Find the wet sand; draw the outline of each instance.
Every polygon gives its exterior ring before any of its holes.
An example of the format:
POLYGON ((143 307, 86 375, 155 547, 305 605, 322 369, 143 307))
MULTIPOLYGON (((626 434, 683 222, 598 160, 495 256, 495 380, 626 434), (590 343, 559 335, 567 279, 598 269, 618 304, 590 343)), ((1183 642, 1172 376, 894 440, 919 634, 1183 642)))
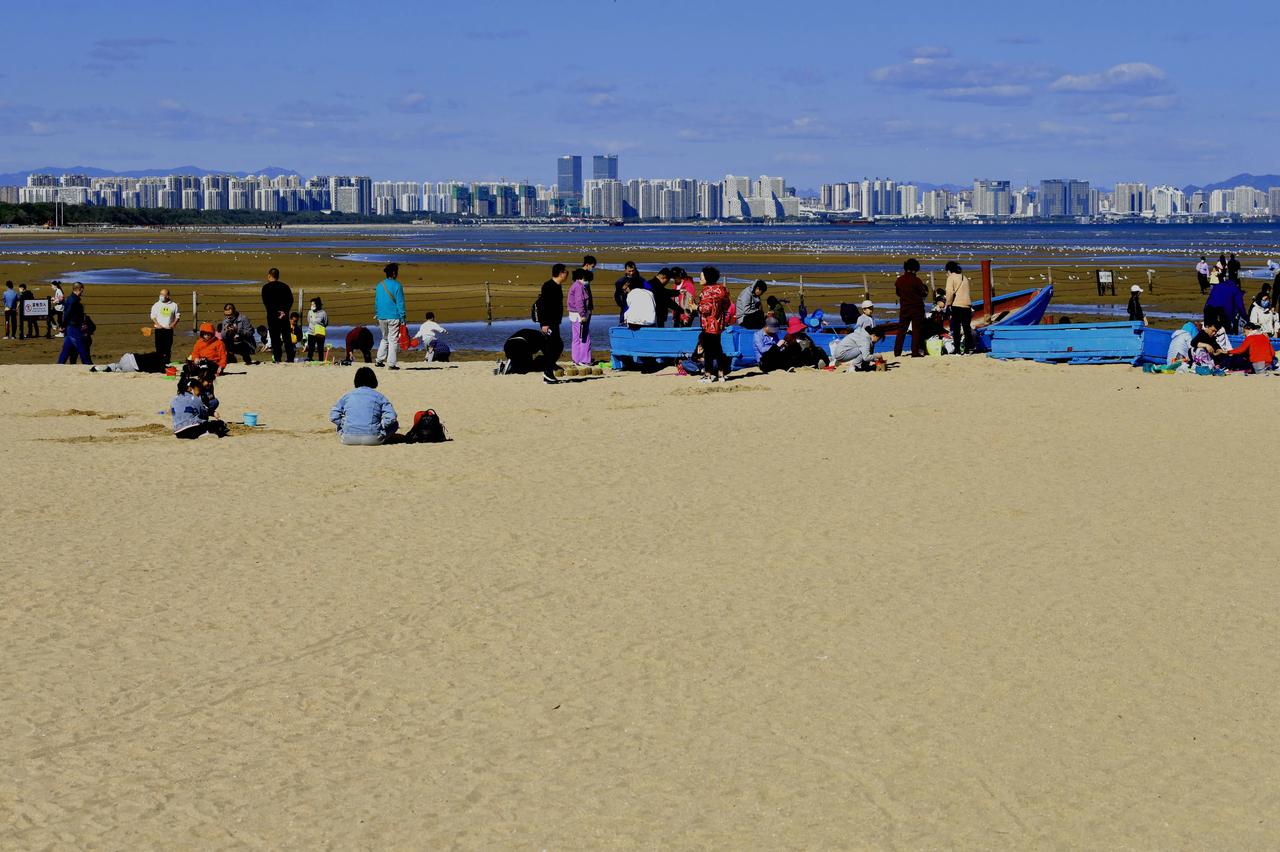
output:
POLYGON ((534 377, 495 377, 481 364, 380 375, 401 413, 433 405, 456 440, 443 446, 340 448, 325 421, 329 406, 351 383, 349 368, 263 366, 219 381, 224 412, 258 411, 267 427, 219 441, 176 442, 159 415, 175 386, 159 376, 91 376, 79 368, 0 366, 0 450, 9 509, 0 593, 1 845, 5 848, 365 847, 564 848, 1269 848, 1280 834, 1274 695, 1280 672, 1280 577, 1256 514, 1274 485, 1248 430, 1273 419, 1280 380, 1149 375, 1124 367, 1056 368, 975 358, 913 360, 886 374, 777 373, 710 388, 672 376, 614 376, 547 388, 534 377))

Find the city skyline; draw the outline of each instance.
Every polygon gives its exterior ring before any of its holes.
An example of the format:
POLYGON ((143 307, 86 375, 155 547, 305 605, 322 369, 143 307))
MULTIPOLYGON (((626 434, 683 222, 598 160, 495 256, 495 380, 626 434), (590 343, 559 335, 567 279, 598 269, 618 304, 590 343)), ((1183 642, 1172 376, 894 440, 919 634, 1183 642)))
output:
MULTIPOLYGON (((1005 2, 958 8, 943 3, 922 3, 907 33, 895 9, 819 3, 810 15, 780 16, 774 4, 747 1, 725 16, 722 9, 656 1, 641 12, 621 5, 478 3, 463 9, 393 5, 352 16, 342 4, 226 4, 226 13, 207 20, 195 10, 144 1, 102 6, 71 1, 52 10, 18 6, 5 11, 13 33, 58 33, 56 52, 42 38, 15 38, 0 76, 0 172, 77 162, 122 170, 169 163, 283 163, 303 173, 429 174, 546 180, 544 163, 571 148, 621 155, 632 173, 713 178, 725 167, 754 175, 786 172, 797 187, 813 188, 842 174, 895 174, 934 184, 998 173, 1015 184, 1037 182, 1045 174, 1086 175, 1105 186, 1126 180, 1187 185, 1241 172, 1277 171, 1269 138, 1280 120, 1256 108, 1274 87, 1276 72, 1262 60, 1214 61, 1215 34, 1195 28, 1204 8, 1190 3, 1080 4, 1061 12, 1005 2), (672 52, 673 62, 609 62, 614 49, 672 52), (271 33, 274 54, 244 32, 271 33), (341 34, 343 51, 319 50, 341 34), (390 33, 421 33, 407 42, 386 38, 390 33)), ((1215 7, 1215 19, 1232 18, 1236 7, 1259 32, 1280 21, 1280 11, 1229 1, 1215 7)))

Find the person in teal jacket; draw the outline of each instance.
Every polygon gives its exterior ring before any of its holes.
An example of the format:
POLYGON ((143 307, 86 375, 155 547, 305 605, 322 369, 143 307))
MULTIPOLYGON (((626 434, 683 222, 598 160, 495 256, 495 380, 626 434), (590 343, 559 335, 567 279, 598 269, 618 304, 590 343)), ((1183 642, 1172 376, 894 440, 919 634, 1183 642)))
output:
POLYGON ((386 366, 393 371, 399 369, 397 365, 400 329, 406 318, 405 297, 403 287, 397 279, 399 270, 398 263, 389 263, 384 268, 385 279, 375 287, 375 315, 381 335, 374 366, 386 366))

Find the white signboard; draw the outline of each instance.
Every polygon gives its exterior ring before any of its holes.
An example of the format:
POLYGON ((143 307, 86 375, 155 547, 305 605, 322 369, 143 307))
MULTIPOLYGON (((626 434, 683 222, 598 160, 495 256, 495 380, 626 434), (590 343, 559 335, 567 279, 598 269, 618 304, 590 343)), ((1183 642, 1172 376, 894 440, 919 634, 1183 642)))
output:
POLYGON ((26 317, 46 317, 49 313, 49 299, 33 299, 23 302, 23 312, 26 317))

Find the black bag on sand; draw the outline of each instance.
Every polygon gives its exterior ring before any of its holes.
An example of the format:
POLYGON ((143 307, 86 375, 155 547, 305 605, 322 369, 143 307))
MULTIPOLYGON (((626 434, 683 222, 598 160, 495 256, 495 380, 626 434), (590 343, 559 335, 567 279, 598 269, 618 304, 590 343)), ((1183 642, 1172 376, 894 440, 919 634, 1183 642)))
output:
POLYGON ((430 443, 445 442, 450 440, 437 413, 431 409, 415 413, 414 424, 404 436, 404 443, 430 443))

